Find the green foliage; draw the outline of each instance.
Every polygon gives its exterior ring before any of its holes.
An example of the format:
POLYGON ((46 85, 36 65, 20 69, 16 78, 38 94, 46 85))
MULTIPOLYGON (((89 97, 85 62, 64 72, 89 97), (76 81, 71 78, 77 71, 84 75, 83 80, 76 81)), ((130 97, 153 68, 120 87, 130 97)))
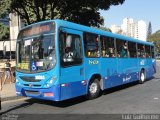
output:
POLYGON ((157 31, 153 34, 149 36, 148 41, 152 42, 156 45, 157 51, 157 53, 160 53, 160 30, 157 31))
POLYGON ((2 18, 7 14, 10 7, 11 1, 12 0, 1 0, 0 3, 0 18, 2 18))
POLYGON ((99 28, 99 29, 110 32, 112 32, 110 28, 102 27, 99 28))
POLYGON ((29 24, 40 21, 44 20, 53 19, 61 19, 70 21, 85 25, 90 26, 96 26, 98 27, 103 24, 104 20, 100 15, 99 9, 100 10, 107 10, 111 7, 109 6, 123 4, 124 0, 90 0, 12 0, 11 9, 11 11, 16 12, 24 19, 27 24, 29 24))
POLYGON ((9 35, 9 27, 4 25, 3 23, 0 23, 0 40, 8 39, 9 35))
POLYGON ((147 34, 147 39, 149 39, 149 38, 152 33, 152 27, 151 22, 149 22, 147 34))
MULTIPOLYGON (((10 7, 11 0, 1 0, 0 3, 0 19, 4 18, 8 13, 8 11, 10 7)), ((9 35, 9 27, 5 25, 2 23, 0 23, 0 40, 7 39, 8 39, 9 35)))

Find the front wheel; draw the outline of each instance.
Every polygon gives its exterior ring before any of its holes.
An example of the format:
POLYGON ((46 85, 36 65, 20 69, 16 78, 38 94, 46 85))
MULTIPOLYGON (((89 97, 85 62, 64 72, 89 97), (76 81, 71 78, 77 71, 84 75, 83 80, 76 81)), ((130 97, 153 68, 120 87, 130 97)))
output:
POLYGON ((145 79, 145 75, 144 70, 141 70, 140 74, 140 78, 139 83, 142 84, 144 83, 145 79))
POLYGON ((98 79, 94 79, 94 80, 90 82, 88 89, 87 99, 88 98, 89 99, 93 99, 97 98, 100 94, 101 91, 99 81, 98 79))

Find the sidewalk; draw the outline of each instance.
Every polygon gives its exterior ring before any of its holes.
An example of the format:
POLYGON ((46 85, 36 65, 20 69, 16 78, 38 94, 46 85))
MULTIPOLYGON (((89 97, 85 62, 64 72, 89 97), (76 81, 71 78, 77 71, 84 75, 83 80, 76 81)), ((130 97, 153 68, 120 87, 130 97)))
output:
POLYGON ((15 83, 10 83, 12 84, 4 84, 2 90, 0 91, 1 101, 1 102, 11 100, 22 98, 24 97, 18 97, 16 96, 15 83))

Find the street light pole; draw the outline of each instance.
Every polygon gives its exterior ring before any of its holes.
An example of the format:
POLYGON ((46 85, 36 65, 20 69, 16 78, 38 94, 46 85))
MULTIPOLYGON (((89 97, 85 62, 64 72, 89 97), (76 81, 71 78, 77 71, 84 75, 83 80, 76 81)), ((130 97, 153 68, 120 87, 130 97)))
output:
MULTIPOLYGON (((10 43, 10 62, 11 60, 11 30, 10 31, 10 37, 9 35, 10 43)), ((9 13, 9 25, 10 23, 9 27, 10 25, 9 29, 11 29, 11 21, 11 17, 9 13)))

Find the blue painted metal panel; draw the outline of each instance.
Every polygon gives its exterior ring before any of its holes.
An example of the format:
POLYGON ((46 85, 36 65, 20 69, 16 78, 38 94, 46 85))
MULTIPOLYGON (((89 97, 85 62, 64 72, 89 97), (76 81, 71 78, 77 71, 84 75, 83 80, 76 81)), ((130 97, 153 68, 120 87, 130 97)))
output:
MULTIPOLYGON (((73 98, 78 96, 85 95, 86 94, 86 90, 87 86, 85 83, 84 85, 82 81, 78 81, 76 82, 69 82, 65 84, 61 84, 61 100, 63 100, 73 98)), ((74 79, 76 79, 75 77, 74 79)))
POLYGON ((16 87, 16 92, 17 96, 24 96, 38 99, 51 100, 55 101, 59 101, 61 100, 60 97, 60 93, 59 95, 60 91, 60 85, 56 85, 46 89, 44 88, 37 88, 39 89, 33 88, 27 88, 23 87, 16 83, 15 85, 16 87), (54 96, 52 97, 46 97, 45 98, 44 93, 53 93, 54 96), (27 91, 30 91, 30 93, 25 92, 27 91), (36 94, 33 93, 36 92, 36 94))

